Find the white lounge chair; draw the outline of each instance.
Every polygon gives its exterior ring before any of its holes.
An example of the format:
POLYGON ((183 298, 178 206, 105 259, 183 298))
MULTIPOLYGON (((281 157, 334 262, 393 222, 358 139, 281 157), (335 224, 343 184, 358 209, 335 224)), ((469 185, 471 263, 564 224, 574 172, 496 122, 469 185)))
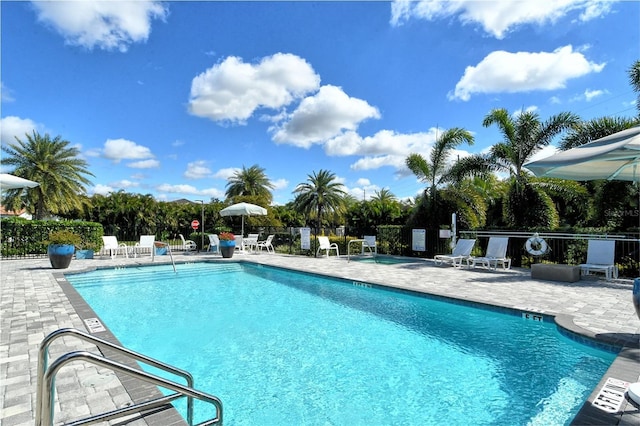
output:
POLYGON ((235 251, 237 251, 240 253, 245 253, 243 241, 244 238, 242 236, 236 235, 234 239, 235 239, 235 251))
POLYGON ((193 251, 197 249, 197 247, 196 243, 192 240, 185 240, 184 236, 181 234, 179 234, 180 238, 182 241, 182 250, 189 251, 193 251))
POLYGON ((254 251, 257 247, 258 237, 259 239, 259 233, 258 233, 247 234, 249 235, 245 238, 244 238, 242 243, 245 251, 249 251, 250 252, 254 251))
POLYGON ((153 257, 155 246, 154 248, 155 239, 155 235, 142 235, 139 242, 134 245, 131 250, 135 259, 138 254, 146 253, 147 252, 153 257))
POLYGON ((264 247, 267 251, 267 253, 269 253, 273 254, 274 252, 274 248, 272 244, 272 240, 274 239, 274 235, 269 235, 266 240, 257 242, 257 247, 261 252, 264 247))
POLYGON ((219 238, 217 234, 208 234, 209 242, 209 244, 207 250, 208 252, 219 253, 220 253, 220 243, 219 238))
POLYGON ((455 267, 462 267, 462 262, 465 261, 469 267, 469 263, 471 256, 471 251, 472 251, 476 241, 475 239, 459 239, 450 255, 438 255, 434 256, 434 263, 437 265, 441 265, 445 263, 449 264, 450 263, 455 267))
POLYGON ((497 269, 498 263, 502 265, 503 269, 509 269, 511 265, 511 259, 506 257, 509 237, 490 237, 485 256, 481 257, 471 257, 469 261, 472 267, 476 267, 478 264, 484 267, 497 269))
POLYGON ((364 241, 362 245, 362 254, 365 254, 365 249, 366 249, 371 253, 377 255, 377 249, 376 236, 370 236, 366 235, 363 237, 364 241))
POLYGON ((325 251, 325 255, 329 258, 329 253, 331 250, 335 250, 337 258, 338 256, 339 258, 339 249, 337 243, 330 243, 329 238, 325 236, 319 236, 318 238, 319 246, 317 250, 316 255, 317 256, 320 251, 323 250, 325 251))
POLYGON ((618 269, 614 262, 615 256, 615 241, 601 240, 589 240, 588 242, 587 259, 585 264, 580 264, 581 272, 584 275, 588 275, 592 272, 604 272, 605 276, 607 280, 618 277, 618 269))
POLYGON ((108 252, 112 259, 116 258, 118 253, 124 254, 124 256, 128 258, 128 246, 124 243, 118 243, 116 236, 102 236, 103 244, 101 251, 101 255, 108 252))

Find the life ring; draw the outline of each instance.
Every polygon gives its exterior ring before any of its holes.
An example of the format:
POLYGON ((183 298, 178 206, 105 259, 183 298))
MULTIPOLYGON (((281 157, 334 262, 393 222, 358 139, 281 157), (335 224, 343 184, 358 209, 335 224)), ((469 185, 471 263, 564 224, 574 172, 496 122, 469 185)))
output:
POLYGON ((534 256, 539 256, 544 254, 548 251, 548 246, 544 239, 540 238, 537 233, 527 240, 525 245, 526 251, 530 254, 534 256))

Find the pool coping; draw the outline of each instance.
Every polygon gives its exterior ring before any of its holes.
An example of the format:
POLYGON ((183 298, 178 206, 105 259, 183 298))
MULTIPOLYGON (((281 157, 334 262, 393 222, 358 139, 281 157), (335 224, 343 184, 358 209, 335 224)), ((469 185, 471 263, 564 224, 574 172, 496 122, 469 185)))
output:
MULTIPOLYGON (((622 402, 621 411, 615 413, 608 413, 597 408, 592 404, 609 377, 631 382, 638 379, 640 360, 640 343, 637 336, 617 333, 601 335, 574 324, 572 315, 537 310, 497 303, 489 303, 467 297, 457 298, 434 291, 424 291, 400 285, 378 283, 366 280, 361 282, 377 287, 416 294, 484 309, 514 314, 523 313, 539 314, 553 319, 559 331, 568 337, 581 343, 598 347, 602 345, 603 349, 620 348, 617 356, 572 421, 571 425, 635 425, 640 424, 640 407, 636 407, 628 399, 622 402)), ((64 272, 55 272, 56 279, 63 291, 82 320, 99 317, 66 279, 65 275, 89 272, 101 269, 111 269, 115 266, 92 266, 84 269, 64 272)), ((276 269, 289 270, 310 275, 330 277, 349 282, 354 280, 329 271, 321 273, 314 272, 292 266, 273 265, 260 262, 258 258, 214 259, 204 259, 177 261, 176 264, 195 263, 217 263, 232 262, 253 264, 276 269)), ((135 380, 136 384, 130 383, 132 379, 121 378, 122 384, 135 402, 146 399, 151 395, 162 395, 154 384, 139 387, 139 381, 135 380)), ((174 408, 162 412, 162 424, 186 424, 183 418, 174 408), (172 423, 166 423, 170 418, 172 423)), ((110 332, 107 325, 103 323, 106 330, 99 337, 114 343, 121 345, 117 338, 110 332)), ((136 263, 122 266, 122 268, 148 266, 155 264, 136 263)))

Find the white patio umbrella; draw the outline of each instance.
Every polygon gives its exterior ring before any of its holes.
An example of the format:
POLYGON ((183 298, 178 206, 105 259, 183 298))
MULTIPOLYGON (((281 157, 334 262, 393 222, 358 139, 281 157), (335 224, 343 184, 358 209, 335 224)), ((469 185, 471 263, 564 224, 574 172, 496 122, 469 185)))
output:
POLYGON ((604 179, 611 180, 640 181, 640 125, 568 150, 560 152, 546 158, 528 163, 523 166, 539 177, 552 177, 580 181, 604 179))
MULTIPOLYGON (((596 140, 586 144, 558 153, 546 158, 528 163, 523 166, 539 177, 552 177, 580 181, 604 179, 640 182, 640 125, 596 140)), ((633 295, 633 302, 638 317, 640 318, 640 278, 636 278, 634 282, 633 295)), ((635 401, 640 404, 640 382, 630 384, 628 389, 629 395, 635 401)))
POLYGON ((260 206, 249 203, 244 203, 240 203, 234 204, 221 210, 220 213, 221 216, 242 216, 242 236, 244 236, 244 216, 263 215, 267 215, 267 210, 260 206))
POLYGON ((27 188, 31 188, 35 187, 39 185, 39 183, 16 176, 11 174, 1 173, 0 176, 0 189, 3 190, 14 189, 27 188))

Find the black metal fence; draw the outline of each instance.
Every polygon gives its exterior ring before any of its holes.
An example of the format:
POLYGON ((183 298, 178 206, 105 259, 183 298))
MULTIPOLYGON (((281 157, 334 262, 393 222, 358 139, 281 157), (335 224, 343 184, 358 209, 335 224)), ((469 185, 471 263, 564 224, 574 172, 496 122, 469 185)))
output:
MULTIPOLYGON (((615 240, 615 262, 619 269, 620 277, 632 278, 640 276, 640 240, 637 236, 618 234, 588 234, 540 233, 539 236, 548 244, 549 250, 542 256, 533 256, 525 250, 527 240, 533 236, 531 232, 486 231, 461 231, 459 237, 477 239, 473 255, 484 255, 488 241, 491 236, 509 237, 507 256, 511 258, 513 266, 529 267, 531 264, 543 262, 565 264, 578 264, 586 262, 588 240, 593 239, 615 240)), ((436 254, 451 253, 451 238, 440 238, 440 229, 424 229, 424 250, 413 250, 413 230, 401 227, 384 227, 376 235, 377 251, 382 254, 426 258, 433 258, 436 254)), ((338 244, 340 253, 347 254, 350 240, 363 238, 363 235, 349 235, 349 229, 327 229, 319 230, 311 229, 311 247, 305 250, 301 248, 300 228, 262 227, 246 227, 245 233, 260 233, 260 240, 264 240, 269 235, 274 234, 273 244, 277 252, 305 256, 315 256, 317 247, 316 234, 329 236, 330 240, 338 244)), ((46 256, 46 240, 52 228, 46 226, 36 227, 21 233, 20 228, 0 229, 0 253, 2 259, 13 258, 36 258, 46 256)), ((184 238, 193 240, 201 251, 208 243, 208 236, 184 228, 184 238)), ((156 240, 168 242, 174 251, 181 250, 182 244, 177 232, 172 234, 156 235, 156 240)), ((133 246, 140 236, 116 235, 119 240, 133 246)), ((217 233, 223 230, 213 230, 217 233)))

